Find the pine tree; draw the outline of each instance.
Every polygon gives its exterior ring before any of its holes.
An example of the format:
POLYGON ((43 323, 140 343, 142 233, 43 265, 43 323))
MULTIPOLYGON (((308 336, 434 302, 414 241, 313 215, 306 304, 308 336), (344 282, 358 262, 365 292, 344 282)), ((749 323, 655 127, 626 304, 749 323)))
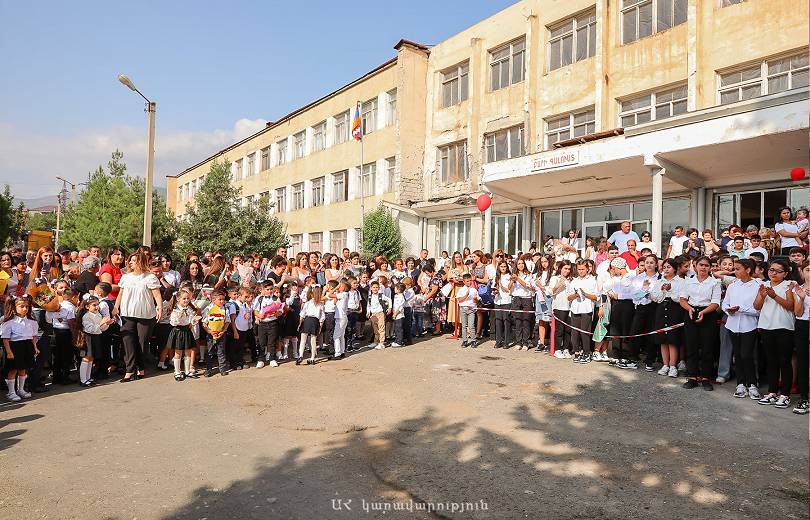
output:
POLYGON ((365 215, 362 236, 362 254, 364 258, 368 258, 379 255, 383 255, 389 258, 396 258, 400 256, 402 252, 401 233, 399 228, 394 221, 389 210, 380 205, 373 211, 365 215))

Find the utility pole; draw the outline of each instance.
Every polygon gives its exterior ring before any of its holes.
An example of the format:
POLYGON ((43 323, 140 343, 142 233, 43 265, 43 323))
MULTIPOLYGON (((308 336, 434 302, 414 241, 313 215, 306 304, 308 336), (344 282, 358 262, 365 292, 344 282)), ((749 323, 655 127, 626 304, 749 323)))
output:
MULTIPOLYGON (((67 198, 67 187, 68 181, 60 177, 56 177, 57 179, 62 181, 63 185, 58 195, 57 201, 56 216, 57 218, 55 234, 55 249, 58 248, 61 229, 60 230, 61 220, 61 215, 63 210, 63 206, 66 202, 67 198)), ((75 185, 73 185, 74 201, 75 203, 75 185)))

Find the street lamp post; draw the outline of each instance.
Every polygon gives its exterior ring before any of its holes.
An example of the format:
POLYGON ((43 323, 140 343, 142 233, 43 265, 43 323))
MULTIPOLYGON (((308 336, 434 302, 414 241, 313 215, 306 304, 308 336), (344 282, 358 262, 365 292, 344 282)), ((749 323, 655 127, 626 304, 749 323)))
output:
POLYGON ((122 74, 117 77, 120 82, 131 90, 137 93, 145 100, 146 104, 145 110, 148 115, 148 132, 147 136, 148 140, 145 190, 144 213, 143 245, 151 247, 152 243, 152 203, 153 181, 154 141, 156 103, 148 99, 137 89, 132 81, 126 75, 122 74))

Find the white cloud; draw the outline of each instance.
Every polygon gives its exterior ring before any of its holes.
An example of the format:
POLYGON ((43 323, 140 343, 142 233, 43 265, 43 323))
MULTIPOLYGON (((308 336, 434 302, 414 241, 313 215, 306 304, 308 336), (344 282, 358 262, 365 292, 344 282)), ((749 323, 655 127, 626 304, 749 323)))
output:
MULTIPOLYGON (((123 152, 129 174, 144 176, 146 159, 146 131, 144 127, 116 127, 96 132, 83 133, 70 136, 37 135, 20 132, 8 124, 0 124, 0 187, 9 183, 15 198, 29 198, 56 194, 60 187, 54 176, 61 176, 74 182, 85 181, 89 171, 95 170, 98 165, 107 163, 111 154, 116 148, 123 152)), ((265 126, 266 120, 238 119, 231 130, 195 131, 156 128, 155 157, 155 185, 165 186, 165 176, 177 173, 220 150, 258 131, 265 126)))

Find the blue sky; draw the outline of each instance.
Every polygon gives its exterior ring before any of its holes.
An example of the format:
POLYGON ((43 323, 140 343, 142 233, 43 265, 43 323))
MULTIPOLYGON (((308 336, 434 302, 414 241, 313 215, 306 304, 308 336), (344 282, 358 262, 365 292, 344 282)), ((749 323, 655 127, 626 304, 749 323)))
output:
POLYGON ((106 162, 112 149, 121 148, 132 174, 143 173, 145 152, 145 119, 141 98, 115 81, 118 73, 126 73, 143 93, 157 102, 156 184, 164 184, 164 174, 174 173, 276 118, 346 83, 394 56, 393 46, 401 37, 427 44, 437 43, 512 4, 515 0, 456 0, 396 2, 374 1, 247 2, 177 1, 102 2, 96 1, 34 3, 0 0, 0 19, 5 21, 0 37, 4 73, 0 76, 0 186, 9 183, 17 196, 24 198, 56 193, 55 174, 80 181, 97 165, 106 162))

